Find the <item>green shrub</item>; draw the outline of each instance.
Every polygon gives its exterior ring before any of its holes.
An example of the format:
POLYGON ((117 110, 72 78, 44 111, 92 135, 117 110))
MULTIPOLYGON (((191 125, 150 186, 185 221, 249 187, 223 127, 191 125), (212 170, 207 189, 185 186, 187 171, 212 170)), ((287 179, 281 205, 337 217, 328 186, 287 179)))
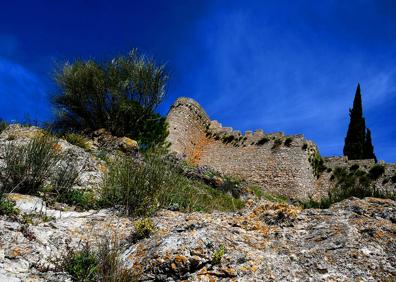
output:
POLYGON ((256 144, 259 145, 264 145, 266 143, 270 141, 270 139, 268 137, 264 137, 262 138, 258 141, 257 142, 256 144))
POLYGON ((95 209, 98 205, 97 201, 93 192, 89 191, 75 190, 70 190, 60 193, 56 199, 57 201, 65 203, 69 205, 73 205, 83 210, 95 209))
POLYGON ((330 190, 327 197, 322 198, 320 201, 315 201, 309 198, 309 201, 301 202, 302 206, 306 208, 328 208, 332 204, 343 200, 352 197, 356 197, 360 198, 369 197, 385 198, 396 199, 396 195, 393 193, 377 189, 372 183, 375 179, 371 174, 358 169, 354 171, 350 172, 345 168, 338 167, 334 169, 332 177, 336 182, 335 187, 330 190))
POLYGON ((330 207, 332 203, 330 197, 325 197, 317 201, 316 201, 311 198, 308 199, 310 200, 305 201, 301 201, 299 202, 301 206, 305 209, 315 208, 318 209, 326 209, 330 207))
POLYGON ((0 215, 14 216, 19 214, 19 209, 17 208, 16 207, 15 203, 10 201, 5 200, 0 197, 0 215))
POLYGON ((396 183, 396 175, 393 175, 391 178, 391 180, 393 184, 396 183))
POLYGON ((235 137, 232 135, 226 135, 228 136, 223 136, 222 138, 222 142, 227 144, 232 142, 233 140, 234 142, 235 137))
POLYGON ((92 282, 97 281, 99 260, 96 254, 91 249, 87 243, 82 250, 74 252, 70 252, 63 263, 63 267, 66 272, 72 276, 73 281, 92 282))
POLYGON ((8 123, 5 121, 0 119, 0 134, 8 127, 8 123))
POLYGON ((28 144, 19 146, 12 143, 7 144, 5 147, 4 161, 6 166, 0 173, 0 179, 3 184, 2 188, 2 192, 15 192, 31 194, 36 194, 50 174, 50 169, 59 161, 60 157, 55 146, 56 142, 54 138, 47 134, 33 138, 28 144))
POLYGON ((349 169, 351 171, 357 171, 355 170, 359 169, 359 165, 357 164, 352 165, 349 169))
POLYGON ((225 253, 225 249, 224 245, 220 245, 220 247, 213 253, 211 262, 212 262, 213 265, 217 265, 221 263, 221 259, 222 259, 225 253))
POLYGON ((306 150, 308 148, 308 144, 306 143, 305 142, 302 146, 302 150, 306 150))
POLYGON ((294 138, 289 137, 288 136, 284 142, 284 145, 288 147, 290 147, 292 143, 293 139, 294 138))
POLYGON ((146 216, 151 214, 159 208, 167 208, 172 206, 176 206, 183 211, 210 211, 215 209, 224 211, 229 210, 235 210, 244 206, 242 201, 204 184, 198 181, 191 180, 182 175, 166 161, 161 151, 152 149, 146 152, 144 161, 137 163, 129 158, 123 157, 111 163, 109 169, 109 173, 105 179, 102 191, 101 201, 104 206, 113 206, 120 207, 127 215, 142 216, 146 216))
POLYGON ((88 150, 89 148, 88 140, 83 136, 75 133, 68 133, 64 135, 64 139, 71 144, 78 146, 85 150, 88 150))
POLYGON ((369 177, 374 180, 376 180, 381 176, 383 175, 385 171, 385 167, 382 165, 374 165, 369 171, 369 177))
POLYGON ((147 238, 154 232, 155 228, 154 224, 151 218, 145 218, 137 220, 134 223, 135 231, 133 235, 134 242, 142 239, 147 238))
POLYGON ((231 193, 231 195, 235 198, 239 198, 241 193, 241 186, 242 180, 236 177, 228 176, 227 175, 224 179, 224 181, 221 187, 220 187, 223 192, 227 193, 231 193))
POLYGON ((77 61, 71 64, 65 64, 63 68, 56 72, 55 79, 61 92, 54 96, 53 102, 58 111, 58 115, 54 127, 59 130, 63 131, 71 129, 78 132, 85 130, 93 131, 97 129, 104 128, 116 136, 125 136, 133 138, 144 147, 150 146, 154 144, 164 143, 165 139, 168 134, 166 119, 155 113, 155 110, 164 98, 166 91, 166 83, 168 79, 164 65, 157 66, 153 60, 138 54, 137 50, 133 50, 126 56, 121 56, 108 61, 101 64, 91 60, 85 61, 77 61))
POLYGON ((311 166, 312 166, 314 175, 318 178, 319 178, 322 172, 326 170, 326 167, 322 158, 317 151, 315 154, 309 157, 309 159, 311 166))
POLYGON ((280 139, 275 139, 273 144, 272 149, 275 149, 279 148, 282 144, 282 140, 280 139))
POLYGON ((111 241, 106 239, 97 246, 95 250, 87 244, 79 251, 70 251, 62 263, 61 266, 63 270, 72 276, 73 281, 94 282, 98 281, 105 282, 128 282, 139 281, 138 276, 130 269, 123 267, 121 259, 121 249, 118 241, 116 240, 111 241))

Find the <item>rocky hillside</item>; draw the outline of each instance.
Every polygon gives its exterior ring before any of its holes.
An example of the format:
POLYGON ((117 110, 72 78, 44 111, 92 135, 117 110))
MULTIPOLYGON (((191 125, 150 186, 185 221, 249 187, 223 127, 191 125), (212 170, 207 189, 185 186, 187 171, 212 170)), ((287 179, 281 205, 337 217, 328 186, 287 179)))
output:
POLYGON ((159 211, 153 218, 155 230, 151 237, 134 243, 129 236, 134 232, 133 219, 118 216, 109 210, 82 212, 62 212, 50 209, 41 210, 43 203, 40 199, 30 196, 13 195, 23 213, 32 214, 34 208, 51 218, 48 222, 38 218, 32 224, 24 224, 6 216, 0 216, 0 281, 72 281, 70 275, 59 271, 54 263, 65 255, 68 248, 79 248, 85 241, 95 242, 105 237, 117 237, 122 247, 122 260, 126 266, 141 274, 141 281, 288 281, 396 281, 396 205, 395 201, 370 198, 361 200, 354 198, 342 202, 327 210, 301 209, 285 204, 279 204, 263 201, 239 213, 193 213, 189 214, 166 210, 159 211), (218 261, 214 261, 217 252, 219 256, 218 261), (218 251, 224 249, 224 254, 218 251))
MULTIPOLYGON (((208 194, 206 200, 217 201, 214 209, 203 209, 204 204, 198 208, 184 209, 180 200, 178 205, 164 205, 159 202, 156 211, 142 221, 142 217, 126 216, 117 206, 111 207, 98 204, 79 206, 70 201, 66 203, 46 194, 49 187, 55 185, 54 173, 50 173, 44 188, 34 195, 7 193, 2 201, 16 206, 0 205, 0 281, 83 281, 76 279, 76 265, 66 265, 79 260, 69 258, 88 245, 94 250, 104 242, 116 242, 119 262, 122 268, 134 274, 130 280, 122 280, 116 275, 107 281, 334 281, 396 281, 396 202, 389 199, 367 198, 350 198, 334 204, 329 209, 305 209, 282 198, 268 195, 259 190, 254 193, 247 186, 239 187, 240 198, 231 198, 232 190, 224 190, 228 178, 207 168, 190 168, 178 171, 187 177, 212 186, 195 191, 199 194, 212 188, 221 192, 208 194), (242 203, 238 208, 226 206, 227 201, 242 203), (150 222, 143 231, 141 222, 150 222)), ((143 161, 136 151, 136 143, 129 139, 112 137, 104 132, 98 132, 88 138, 84 148, 71 144, 63 138, 57 138, 56 147, 65 157, 58 161, 51 169, 56 172, 68 163, 74 163, 78 169, 78 176, 72 186, 72 191, 88 191, 93 194, 92 201, 100 196, 102 182, 109 170, 109 161, 119 153, 125 154, 138 161, 143 161)), ((12 142, 21 147, 39 133, 40 129, 15 126, 11 126, 0 134, 0 165, 4 170, 7 147, 12 142)))

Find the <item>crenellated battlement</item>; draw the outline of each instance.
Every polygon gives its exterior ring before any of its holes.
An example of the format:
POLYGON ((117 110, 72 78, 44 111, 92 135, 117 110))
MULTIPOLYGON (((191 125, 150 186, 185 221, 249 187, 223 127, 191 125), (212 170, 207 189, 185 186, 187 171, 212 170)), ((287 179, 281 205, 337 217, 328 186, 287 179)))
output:
MULTIPOLYGON (((333 157, 321 158, 315 143, 304 138, 304 134, 286 135, 282 132, 267 133, 262 129, 257 129, 253 131, 248 130, 243 133, 230 127, 226 127, 216 120, 211 121, 204 109, 195 100, 188 98, 178 98, 168 113, 169 133, 168 140, 171 144, 170 149, 182 156, 192 164, 210 166, 223 173, 238 176, 272 193, 285 195, 291 198, 304 199, 309 197, 318 198, 326 194, 334 184, 331 180, 331 171, 338 167, 348 168, 355 165, 366 171, 373 167, 375 160, 349 160, 345 157, 333 157)), ((396 164, 385 164, 385 175, 383 181, 389 186, 394 185, 390 180, 396 172, 396 164)))
POLYGON ((315 194, 315 177, 311 162, 317 154, 317 147, 313 142, 304 139, 303 134, 293 135, 286 135, 282 132, 267 133, 261 129, 242 132, 231 127, 226 127, 216 120, 211 121, 204 109, 195 101, 189 98, 178 98, 168 113, 169 133, 168 140, 171 144, 171 150, 185 157, 190 163, 200 165, 208 165, 224 173, 238 176, 275 193, 288 195, 294 198, 305 198, 309 195, 315 194))

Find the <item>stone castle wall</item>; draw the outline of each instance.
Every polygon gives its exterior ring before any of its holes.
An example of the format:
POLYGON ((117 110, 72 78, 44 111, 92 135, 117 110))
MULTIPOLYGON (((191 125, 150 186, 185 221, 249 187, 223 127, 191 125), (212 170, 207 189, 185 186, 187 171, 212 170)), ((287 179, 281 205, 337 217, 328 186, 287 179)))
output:
POLYGON ((171 144, 171 150, 185 157, 190 163, 198 165, 207 165, 226 174, 238 176, 252 183, 260 186, 267 191, 288 196, 292 198, 306 198, 311 195, 315 196, 318 192, 315 184, 316 180, 309 158, 317 153, 316 146, 301 135, 286 136, 282 133, 265 134, 262 130, 247 131, 243 136, 240 131, 236 131, 231 128, 223 127, 216 121, 211 121, 208 116, 199 104, 190 98, 179 98, 171 108, 168 115, 169 129, 170 134, 168 140, 171 144))
MULTIPOLYGON (((349 160, 345 157, 329 157, 323 158, 326 169, 319 174, 315 174, 315 166, 313 160, 319 157, 317 146, 311 141, 304 139, 304 135, 294 135, 286 136, 281 132, 267 134, 263 130, 247 131, 243 134, 229 127, 224 127, 217 121, 212 121, 202 107, 194 99, 184 98, 178 98, 168 113, 169 133, 168 140, 171 144, 170 149, 183 157, 192 164, 201 166, 206 165, 210 166, 224 174, 238 176, 253 184, 260 186, 264 190, 272 193, 284 195, 294 199, 305 199, 309 197, 316 199, 326 195, 329 190, 336 184, 331 178, 333 170, 337 167, 349 167, 356 164, 361 170, 368 171, 375 164, 374 160, 349 160)), ((384 175, 376 181, 375 186, 392 190, 396 190, 396 183, 391 179, 396 179, 396 164, 382 164, 386 167, 384 175)))

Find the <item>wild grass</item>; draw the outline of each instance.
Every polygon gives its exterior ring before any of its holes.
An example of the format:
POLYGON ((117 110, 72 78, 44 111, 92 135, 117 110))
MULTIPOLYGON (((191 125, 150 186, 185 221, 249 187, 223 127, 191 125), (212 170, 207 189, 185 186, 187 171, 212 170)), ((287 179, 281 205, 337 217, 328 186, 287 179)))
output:
POLYGON ((15 192, 30 194, 36 194, 43 185, 45 181, 49 176, 51 172, 51 168, 59 161, 60 157, 56 149, 56 140, 48 134, 43 134, 45 135, 33 138, 27 145, 17 145, 14 143, 5 144, 5 153, 4 158, 5 166, 0 173, 0 181, 2 184, 0 194, 4 193, 15 192))
POLYGON ((138 276, 132 272, 132 270, 126 268, 122 265, 121 256, 121 250, 119 242, 115 240, 106 239, 98 244, 98 246, 93 247, 86 243, 81 250, 77 251, 70 250, 61 264, 61 269, 71 275, 73 281, 94 282, 100 281, 103 282, 129 282, 138 281, 138 276))
POLYGON ((75 133, 68 133, 64 135, 64 139, 71 144, 75 145, 85 150, 89 150, 89 146, 88 141, 85 137, 79 134, 75 133))
POLYGON ((208 212, 216 209, 224 211, 240 209, 243 205, 242 201, 231 196, 223 192, 210 187, 198 181, 190 179, 182 175, 166 161, 162 151, 157 149, 146 151, 144 161, 140 162, 136 162, 129 158, 125 157, 121 157, 110 164, 108 176, 105 179, 102 191, 102 203, 106 206, 115 206, 119 208, 128 215, 137 216, 146 216, 151 214, 160 208, 168 208, 175 205, 180 211, 203 211, 208 212))

